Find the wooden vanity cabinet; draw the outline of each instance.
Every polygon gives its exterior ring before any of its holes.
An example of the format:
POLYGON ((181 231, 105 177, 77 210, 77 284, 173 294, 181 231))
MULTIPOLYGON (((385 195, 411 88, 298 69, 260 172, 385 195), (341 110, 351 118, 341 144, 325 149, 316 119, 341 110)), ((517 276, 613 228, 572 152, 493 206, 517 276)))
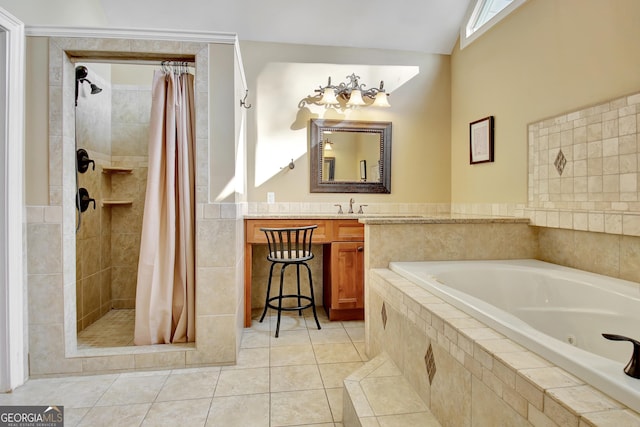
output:
POLYGON ((324 302, 324 307, 330 320, 364 320, 364 225, 356 221, 342 220, 335 220, 333 226, 333 238, 330 245, 325 245, 323 254, 324 302))
POLYGON ((251 326, 251 304, 252 244, 266 244, 264 233, 260 231, 260 227, 280 227, 301 226, 317 224, 317 228, 313 235, 313 243, 323 245, 323 302, 325 310, 330 320, 364 320, 364 224, 359 223, 357 219, 302 219, 290 218, 286 219, 272 218, 245 220, 245 326, 251 326))
POLYGON ((330 320, 364 320, 364 241, 358 242, 334 242, 324 247, 324 257, 323 261, 325 286, 324 287, 324 306, 330 320))

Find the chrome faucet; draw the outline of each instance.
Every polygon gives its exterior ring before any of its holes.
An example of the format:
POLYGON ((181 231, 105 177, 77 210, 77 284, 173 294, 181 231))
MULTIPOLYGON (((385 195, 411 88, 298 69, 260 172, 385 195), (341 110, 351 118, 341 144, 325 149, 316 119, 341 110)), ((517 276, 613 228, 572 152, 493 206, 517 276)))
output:
POLYGON ((350 202, 348 214, 349 212, 349 214, 353 214, 354 213, 353 209, 353 205, 355 201, 353 198, 351 198, 349 204, 350 202))

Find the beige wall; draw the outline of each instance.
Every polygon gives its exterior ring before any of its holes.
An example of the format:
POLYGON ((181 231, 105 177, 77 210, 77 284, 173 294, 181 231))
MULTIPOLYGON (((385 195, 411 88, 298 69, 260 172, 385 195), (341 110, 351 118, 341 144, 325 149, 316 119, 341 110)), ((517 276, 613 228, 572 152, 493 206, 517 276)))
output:
POLYGON ((25 107, 26 111, 25 142, 25 205, 49 205, 49 164, 48 115, 49 83, 48 68, 48 39, 44 37, 26 37, 26 96, 25 107))
POLYGON ((551 116, 638 91, 640 84, 640 50, 636 47, 640 36, 640 2, 633 0, 602 1, 598 0, 536 0, 527 2, 504 20, 463 50, 456 46, 451 57, 452 102, 451 157, 451 198, 453 202, 525 202, 527 198, 527 124, 551 116), (470 122, 491 115, 495 116, 495 163, 469 165, 468 128, 470 122))
POLYGON ((247 149, 248 171, 247 191, 249 202, 266 202, 266 192, 275 192, 276 202, 328 202, 349 200, 347 195, 309 193, 308 123, 310 118, 393 121, 392 171, 391 195, 356 195, 357 202, 389 203, 449 202, 450 80, 449 56, 380 50, 370 50, 252 42, 240 42, 250 94, 248 100, 253 106, 248 113, 248 145, 247 149), (312 104, 298 105, 331 76, 334 84, 345 81, 345 76, 355 72, 367 86, 378 86, 380 80, 384 80, 392 107, 388 109, 363 108, 343 111, 312 104), (295 163, 295 169, 285 168, 292 159, 295 163))

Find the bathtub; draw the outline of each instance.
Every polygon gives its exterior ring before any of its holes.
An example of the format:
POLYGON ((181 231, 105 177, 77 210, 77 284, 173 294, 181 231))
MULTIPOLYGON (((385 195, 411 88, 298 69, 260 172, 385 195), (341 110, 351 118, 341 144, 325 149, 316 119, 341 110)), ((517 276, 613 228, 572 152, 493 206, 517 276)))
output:
POLYGON ((391 270, 419 285, 438 297, 626 405, 636 411, 640 411, 640 380, 625 375, 623 370, 633 351, 632 343, 607 341, 600 333, 620 334, 640 340, 640 285, 635 283, 535 260, 506 260, 502 261, 454 261, 390 262, 391 270))

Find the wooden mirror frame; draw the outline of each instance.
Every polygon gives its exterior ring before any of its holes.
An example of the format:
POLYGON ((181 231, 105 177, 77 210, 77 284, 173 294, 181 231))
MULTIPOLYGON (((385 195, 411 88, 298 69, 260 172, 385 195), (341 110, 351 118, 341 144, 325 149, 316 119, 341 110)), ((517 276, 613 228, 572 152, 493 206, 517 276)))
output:
POLYGON ((391 190, 391 160, 392 122, 379 122, 315 119, 310 119, 310 192, 315 193, 372 193, 389 194, 391 190), (322 181, 323 155, 322 157, 323 147, 322 135, 324 131, 337 132, 357 132, 378 134, 380 138, 380 182, 336 181, 322 181))

